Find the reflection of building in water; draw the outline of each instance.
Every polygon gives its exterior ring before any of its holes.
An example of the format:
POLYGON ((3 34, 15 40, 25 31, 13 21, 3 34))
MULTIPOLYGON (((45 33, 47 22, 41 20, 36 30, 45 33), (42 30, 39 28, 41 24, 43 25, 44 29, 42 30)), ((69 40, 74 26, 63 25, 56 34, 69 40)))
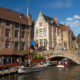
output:
POLYGON ((20 75, 22 76, 18 76, 18 80, 24 80, 25 76, 26 75, 20 75))

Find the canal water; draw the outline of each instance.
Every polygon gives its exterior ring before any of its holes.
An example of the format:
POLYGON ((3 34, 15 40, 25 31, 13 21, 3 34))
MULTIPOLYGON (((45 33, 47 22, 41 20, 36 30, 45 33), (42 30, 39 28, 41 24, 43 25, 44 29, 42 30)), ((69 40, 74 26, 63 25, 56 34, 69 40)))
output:
POLYGON ((69 66, 65 68, 57 68, 56 66, 52 66, 48 67, 48 69, 44 71, 39 72, 35 72, 31 73, 23 74, 20 75, 16 73, 17 74, 13 74, 5 76, 1 78, 0 79, 1 80, 80 80, 80 66, 72 65, 73 66, 69 66))

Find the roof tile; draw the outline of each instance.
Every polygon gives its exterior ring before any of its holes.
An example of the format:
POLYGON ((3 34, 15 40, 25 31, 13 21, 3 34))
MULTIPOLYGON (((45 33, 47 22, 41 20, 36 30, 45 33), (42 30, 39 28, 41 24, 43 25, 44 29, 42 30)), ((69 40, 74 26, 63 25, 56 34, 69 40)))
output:
POLYGON ((1 19, 5 19, 11 21, 18 23, 24 24, 27 25, 27 16, 26 16, 22 13, 9 9, 1 7, 0 8, 0 17, 1 19))

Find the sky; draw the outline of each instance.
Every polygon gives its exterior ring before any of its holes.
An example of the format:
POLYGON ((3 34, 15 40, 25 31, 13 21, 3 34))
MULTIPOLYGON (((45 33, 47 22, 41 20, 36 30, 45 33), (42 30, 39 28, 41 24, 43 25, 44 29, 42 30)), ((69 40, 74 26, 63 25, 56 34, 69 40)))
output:
POLYGON ((27 7, 29 8, 29 12, 32 16, 33 19, 37 20, 38 16, 40 11, 45 14, 54 18, 54 17, 58 16, 58 18, 59 22, 63 24, 66 23, 66 25, 69 25, 71 29, 74 33, 76 36, 80 33, 80 0, 0 0, 0 6, 14 10, 19 11, 17 12, 25 13, 23 14, 27 15, 27 7))

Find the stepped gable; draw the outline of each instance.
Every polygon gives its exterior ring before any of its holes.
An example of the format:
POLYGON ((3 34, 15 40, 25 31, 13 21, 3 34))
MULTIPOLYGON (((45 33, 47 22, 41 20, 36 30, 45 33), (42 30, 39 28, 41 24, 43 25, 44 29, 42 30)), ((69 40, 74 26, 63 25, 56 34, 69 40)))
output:
POLYGON ((7 20, 18 23, 27 25, 27 16, 26 16, 22 13, 9 9, 1 7, 0 8, 0 18, 3 19, 7 20))

